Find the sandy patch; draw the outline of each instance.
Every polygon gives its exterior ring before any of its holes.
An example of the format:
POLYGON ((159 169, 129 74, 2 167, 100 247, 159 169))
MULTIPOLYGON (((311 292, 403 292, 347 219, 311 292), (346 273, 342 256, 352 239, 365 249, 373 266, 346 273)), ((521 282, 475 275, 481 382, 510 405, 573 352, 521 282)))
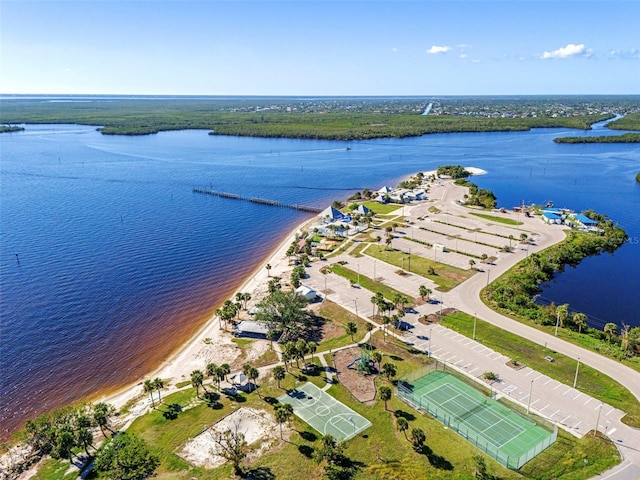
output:
POLYGON ((268 412, 243 407, 224 418, 186 443, 178 455, 194 465, 206 468, 216 468, 227 461, 219 454, 219 449, 214 440, 214 435, 218 432, 235 429, 244 434, 247 444, 252 446, 252 457, 258 455, 269 448, 274 443, 279 441, 279 427, 268 412), (260 441, 259 446, 252 445, 260 441))

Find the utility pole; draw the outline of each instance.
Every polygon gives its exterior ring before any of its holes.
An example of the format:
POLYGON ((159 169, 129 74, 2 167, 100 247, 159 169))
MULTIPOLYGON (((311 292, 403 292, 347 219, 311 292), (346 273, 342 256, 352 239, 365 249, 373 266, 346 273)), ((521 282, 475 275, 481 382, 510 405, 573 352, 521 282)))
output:
POLYGON ((602 401, 598 411, 597 419, 594 432, 594 437, 597 436, 598 429, 599 423, 600 414, 602 409, 603 403, 602 401))

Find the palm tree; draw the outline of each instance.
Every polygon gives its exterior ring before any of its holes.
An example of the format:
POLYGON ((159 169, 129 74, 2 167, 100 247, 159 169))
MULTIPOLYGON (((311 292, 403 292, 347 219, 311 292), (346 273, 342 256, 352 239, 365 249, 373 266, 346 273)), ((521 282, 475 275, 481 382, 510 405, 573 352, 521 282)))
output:
POLYGON ((284 369, 285 367, 286 372, 288 372, 288 365, 291 358, 290 354, 286 351, 283 350, 281 357, 284 364, 284 369))
POLYGON ((90 429, 87 427, 80 427, 76 432, 76 443, 83 446, 88 458, 90 455, 88 449, 89 446, 93 446, 93 436, 90 429))
POLYGON ((256 389, 258 388, 256 380, 257 380, 259 376, 259 372, 257 368, 253 367, 252 366, 247 375, 251 383, 252 380, 253 382, 254 388, 256 389))
POLYGON ((145 393, 149 393, 152 403, 152 407, 155 408, 155 404, 153 394, 154 389, 155 391, 155 387, 151 379, 148 380, 145 380, 143 387, 145 393))
POLYGON ((380 351, 376 351, 371 355, 372 359, 378 366, 378 371, 380 370, 380 366, 383 356, 381 352, 380 351))
POLYGON ((153 380, 153 385, 159 396, 159 403, 162 403, 161 396, 161 391, 164 387, 164 382, 161 378, 157 377, 153 380))
POLYGON ((579 330, 580 334, 582 329, 588 325, 588 320, 587 316, 583 313, 578 312, 573 315, 573 319, 574 323, 578 326, 579 330))
POLYGON ((387 237, 385 241, 386 248, 387 250, 390 246, 391 248, 392 241, 392 237, 387 237))
POLYGON ((422 300, 424 301, 424 297, 428 295, 428 293, 429 289, 424 285, 420 285, 419 288, 419 294, 422 300))
POLYGON ((399 417, 397 420, 397 426, 398 430, 404 433, 405 439, 407 439, 407 436, 406 431, 408 430, 409 426, 408 421, 403 417, 399 417))
POLYGON ((199 399, 199 387, 203 386, 203 382, 204 378, 202 371, 199 370, 195 370, 191 372, 191 383, 196 389, 196 395, 199 399))
POLYGON ((275 410, 275 416, 276 420, 279 425, 280 429, 281 439, 283 439, 283 432, 282 428, 284 423, 286 422, 288 418, 288 414, 283 405, 278 405, 275 410))
POLYGON ((473 269, 474 265, 476 264, 475 260, 471 259, 469 261, 470 269, 473 269))
POLYGON ((307 348, 309 353, 311 354, 312 360, 313 362, 315 352, 317 351, 318 346, 316 342, 315 342, 312 341, 307 343, 307 348))
POLYGON ((283 408, 287 415, 287 420, 290 426, 291 417, 293 416, 294 412, 293 406, 290 404, 284 404, 284 406, 283 408))
POLYGON ((391 323, 391 319, 388 315, 384 315, 382 318, 383 328, 383 338, 386 344, 387 325, 388 325, 391 323))
POLYGON ((356 332, 357 334, 357 327, 355 323, 350 321, 346 323, 345 328, 345 332, 351 336, 352 343, 354 340, 354 336, 356 332))
POLYGON ((280 388, 280 382, 285 379, 286 373, 286 371, 284 367, 280 365, 278 365, 273 368, 273 375, 275 379, 276 379, 278 384, 278 388, 280 388))
POLYGON ((308 345, 306 341, 302 338, 301 338, 299 339, 298 339, 295 345, 296 345, 296 361, 300 360, 304 360, 304 356, 307 354, 308 350, 308 345))
POLYGON ((369 346, 370 347, 371 347, 371 343, 372 337, 371 333, 374 328, 375 328, 373 324, 368 322, 367 322, 365 326, 366 329, 369 334, 368 342, 369 346))
POLYGON ((211 378, 213 380, 211 381, 215 381, 215 377, 218 369, 218 365, 215 363, 211 362, 206 365, 206 369, 205 370, 206 376, 211 378))
POLYGON ((267 263, 265 266, 266 271, 267 269, 268 277, 270 277, 270 270, 272 269, 271 265, 267 263))
POLYGON ((525 244, 528 238, 528 235, 525 233, 521 233, 520 235, 520 239, 521 243, 525 244))
POLYGON ((608 337, 609 342, 611 342, 611 338, 616 335, 617 335, 618 329, 617 325, 614 323, 606 323, 604 327, 604 332, 608 337))
POLYGON ((108 425, 109 425, 109 418, 115 413, 115 409, 112 405, 102 402, 93 405, 93 419, 95 423, 100 427, 102 434, 106 437, 104 430, 104 428, 111 430, 108 425))
POLYGON ((417 451, 421 450, 426 440, 426 436, 423 430, 419 428, 414 428, 411 432, 411 439, 415 450, 417 451))
POLYGON ((395 365, 391 363, 386 363, 382 365, 382 373, 386 376, 388 381, 397 374, 397 369, 395 365))
POLYGON ((392 396, 392 392, 390 388, 386 386, 382 386, 379 391, 380 397, 381 400, 384 401, 385 406, 385 410, 387 410, 387 404, 388 400, 390 400, 392 396))
POLYGON ((220 370, 223 376, 223 378, 226 382, 227 378, 227 374, 228 376, 231 372, 230 364, 224 363, 220 365, 220 370))

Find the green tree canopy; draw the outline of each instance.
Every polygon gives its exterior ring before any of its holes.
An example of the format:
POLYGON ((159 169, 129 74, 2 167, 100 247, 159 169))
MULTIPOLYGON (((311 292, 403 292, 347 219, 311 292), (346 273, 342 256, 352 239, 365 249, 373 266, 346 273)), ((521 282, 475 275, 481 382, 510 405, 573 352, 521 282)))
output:
POLYGON ((108 478, 123 480, 141 480, 152 475, 159 464, 159 460, 156 456, 151 454, 145 442, 140 438, 131 433, 123 432, 102 445, 96 456, 94 467, 99 473, 103 474, 108 478))

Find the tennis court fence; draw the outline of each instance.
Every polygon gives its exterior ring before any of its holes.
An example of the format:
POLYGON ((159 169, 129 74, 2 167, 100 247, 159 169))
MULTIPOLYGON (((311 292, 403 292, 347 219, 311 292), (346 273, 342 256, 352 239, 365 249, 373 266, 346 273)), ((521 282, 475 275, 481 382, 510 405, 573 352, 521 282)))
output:
MULTIPOLYGON (((471 428, 465 423, 465 418, 471 416, 472 412, 459 416, 455 416, 434 402, 430 402, 422 396, 414 395, 414 384, 419 384, 421 379, 432 372, 445 370, 458 378, 463 377, 459 372, 456 376, 452 368, 440 362, 436 362, 411 373, 397 381, 397 396, 416 410, 426 412, 438 420, 444 425, 459 434, 475 446, 508 468, 517 470, 555 442, 557 438, 557 426, 539 417, 534 418, 523 414, 501 402, 504 407, 533 423, 543 427, 551 433, 524 453, 517 456, 509 455, 471 428)), ((493 397, 493 392, 488 392, 479 385, 470 385, 471 380, 466 377, 465 382, 488 397, 493 397)), ((482 405, 478 406, 473 410, 481 409, 486 401, 482 405)))

